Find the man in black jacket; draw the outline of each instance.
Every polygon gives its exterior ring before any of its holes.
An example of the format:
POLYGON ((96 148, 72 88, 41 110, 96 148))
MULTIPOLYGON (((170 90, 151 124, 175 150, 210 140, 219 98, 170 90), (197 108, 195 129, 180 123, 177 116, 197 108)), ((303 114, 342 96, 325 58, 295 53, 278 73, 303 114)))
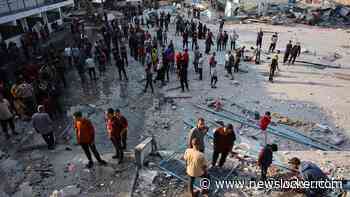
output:
POLYGON ((261 170, 261 180, 266 180, 267 176, 266 178, 267 171, 269 167, 272 163, 273 159, 273 152, 275 152, 279 149, 278 148, 276 144, 267 144, 261 151, 258 158, 258 166, 260 166, 261 170))
POLYGON ((126 80, 128 80, 128 79, 125 69, 125 65, 123 60, 122 57, 121 57, 116 49, 113 50, 113 55, 115 60, 116 66, 118 70, 119 74, 119 79, 122 80, 123 80, 122 76, 122 72, 123 73, 126 80))
POLYGON ((286 45, 286 49, 284 55, 283 63, 285 64, 288 60, 289 56, 291 52, 292 46, 292 41, 288 41, 290 42, 286 45))
POLYGON ((300 56, 301 50, 300 43, 298 42, 297 44, 292 47, 291 52, 291 56, 289 60, 289 64, 292 62, 293 65, 296 59, 296 57, 300 56))

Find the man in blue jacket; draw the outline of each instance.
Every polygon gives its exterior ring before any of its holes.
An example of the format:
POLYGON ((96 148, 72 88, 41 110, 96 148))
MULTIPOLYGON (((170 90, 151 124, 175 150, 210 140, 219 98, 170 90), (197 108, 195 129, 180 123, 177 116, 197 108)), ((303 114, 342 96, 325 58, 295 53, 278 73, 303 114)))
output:
MULTIPOLYGON (((328 180, 328 178, 320 168, 315 164, 311 162, 307 161, 300 161, 300 159, 296 157, 290 159, 288 163, 291 165, 292 169, 296 170, 298 172, 300 177, 305 181, 319 181, 328 180)), ((326 196, 327 190, 328 189, 318 188, 307 188, 309 189, 305 189, 305 195, 308 197, 317 197, 326 196)))

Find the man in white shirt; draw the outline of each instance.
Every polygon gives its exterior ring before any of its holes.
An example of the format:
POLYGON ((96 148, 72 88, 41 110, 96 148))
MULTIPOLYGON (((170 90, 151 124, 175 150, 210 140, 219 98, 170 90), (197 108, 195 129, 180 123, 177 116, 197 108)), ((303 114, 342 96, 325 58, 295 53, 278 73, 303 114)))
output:
POLYGON ((218 80, 217 74, 217 70, 216 65, 218 63, 215 62, 212 67, 211 70, 211 88, 216 88, 216 84, 218 80))
POLYGON ((235 50, 236 48, 236 42, 239 37, 239 36, 234 29, 233 32, 230 36, 231 48, 231 50, 235 50))
POLYGON ((97 80, 96 73, 96 68, 95 70, 96 65, 94 60, 91 56, 87 56, 89 57, 85 60, 85 63, 88 69, 88 71, 90 78, 91 81, 94 80, 96 81, 97 80))
POLYGON ((8 132, 8 125, 9 125, 11 129, 13 134, 15 135, 19 134, 15 131, 14 117, 11 111, 10 102, 9 104, 8 100, 4 98, 2 94, 0 94, 0 120, 1 126, 6 138, 9 139, 10 137, 9 133, 8 132))
POLYGON ((203 73, 203 69, 204 59, 202 53, 200 53, 198 62, 198 66, 199 80, 202 80, 203 73))

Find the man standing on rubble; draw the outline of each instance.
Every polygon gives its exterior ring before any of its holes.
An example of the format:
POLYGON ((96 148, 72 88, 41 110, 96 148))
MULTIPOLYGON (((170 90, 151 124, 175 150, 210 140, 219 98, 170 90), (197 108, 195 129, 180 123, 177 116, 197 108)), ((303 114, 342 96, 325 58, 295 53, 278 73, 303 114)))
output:
POLYGON ((198 142, 198 149, 199 151, 204 153, 205 149, 204 138, 206 135, 209 129, 205 124, 205 122, 204 118, 198 118, 197 122, 197 126, 190 131, 188 137, 188 144, 189 148, 193 148, 191 143, 194 138, 196 138, 198 142))
POLYGON ((233 30, 233 32, 230 36, 231 50, 235 50, 236 48, 236 44, 237 40, 239 37, 235 30, 233 30))
POLYGON ((1 91, 0 94, 0 123, 3 131, 7 140, 8 138, 9 140, 10 136, 8 132, 8 127, 9 125, 12 131, 12 134, 16 135, 18 134, 15 130, 15 125, 14 116, 11 109, 11 106, 8 100, 4 98, 4 97, 1 91))
POLYGON ((267 144, 261 151, 259 154, 257 163, 258 165, 261 169, 261 180, 264 181, 266 180, 267 176, 266 177, 268 169, 272 163, 273 159, 273 152, 279 151, 278 150, 278 148, 276 144, 267 144))
POLYGON ((109 137, 115 149, 116 153, 112 158, 115 159, 119 158, 122 153, 120 133, 118 135, 116 128, 116 119, 114 115, 114 110, 111 108, 110 107, 107 111, 106 118, 106 125, 108 137, 109 137))
POLYGON ((270 54, 270 52, 274 52, 274 50, 275 50, 278 39, 278 33, 276 32, 272 35, 271 39, 271 43, 268 51, 270 54))
POLYGON ((151 59, 149 52, 146 56, 146 63, 145 67, 146 79, 146 83, 144 91, 145 94, 147 91, 148 86, 150 86, 152 93, 152 94, 154 93, 153 84, 153 71, 151 59))
POLYGON ((95 131, 94 127, 91 122, 91 121, 86 118, 83 117, 81 112, 79 111, 74 113, 74 127, 76 131, 77 143, 81 146, 84 151, 85 154, 89 161, 87 165, 85 166, 88 168, 92 168, 94 163, 92 159, 90 149, 101 166, 107 164, 107 162, 103 160, 97 150, 94 142, 95 138, 95 131))
POLYGON ((183 93, 185 88, 186 86, 187 91, 189 91, 188 80, 188 72, 189 58, 188 49, 185 49, 185 51, 182 56, 180 66, 180 80, 182 91, 183 93))
POLYGON ((273 79, 276 69, 278 69, 278 56, 276 53, 272 59, 272 61, 270 65, 269 81, 272 83, 273 83, 273 79))
POLYGON ((120 138, 116 140, 119 142, 118 145, 118 149, 116 157, 119 158, 119 164, 123 162, 124 155, 123 150, 127 149, 126 148, 127 134, 128 126, 128 122, 126 118, 122 115, 119 109, 116 109, 114 113, 114 119, 113 119, 116 136, 118 138, 120 138))
POLYGON ((287 45, 286 44, 286 49, 284 55, 283 63, 285 64, 288 60, 289 57, 291 53, 292 47, 292 43, 291 39, 287 45))
POLYGON ((202 53, 200 53, 198 63, 198 68, 199 80, 202 80, 203 78, 203 70, 204 58, 202 53))
MULTIPOLYGON (((200 142, 198 138, 194 138, 190 140, 190 147, 186 150, 184 155, 183 158, 186 162, 186 172, 189 177, 188 189, 190 194, 191 194, 191 197, 193 197, 197 196, 197 192, 195 191, 194 190, 193 186, 196 178, 200 177, 205 178, 207 178, 207 161, 206 161, 204 153, 200 150, 201 146, 200 142)), ((205 194, 208 192, 204 189, 201 193, 205 194)))
POLYGON ((261 129, 264 136, 264 144, 266 147, 267 143, 267 131, 266 131, 268 127, 271 122, 271 114, 268 110, 266 113, 265 111, 265 115, 260 119, 260 125, 259 123, 260 129, 261 129))
POLYGON ((257 35, 257 37, 256 46, 260 48, 262 47, 263 33, 262 29, 260 27, 260 30, 257 35))
POLYGON ((227 126, 218 128, 214 130, 214 147, 212 163, 212 167, 215 167, 219 156, 221 153, 221 155, 218 167, 219 165, 220 169, 224 164, 228 155, 232 150, 236 136, 235 137, 234 129, 232 124, 228 124, 227 126))
POLYGON ((289 64, 292 62, 293 65, 296 59, 296 57, 299 57, 301 52, 300 42, 297 42, 296 45, 293 46, 291 52, 291 56, 289 60, 289 64))
POLYGON ((38 106, 38 112, 32 115, 32 124, 35 131, 42 135, 43 138, 47 144, 49 150, 53 150, 54 149, 55 141, 53 130, 53 122, 50 117, 48 113, 45 112, 43 104, 38 106))
POLYGON ((117 126, 119 126, 119 128, 117 128, 121 131, 122 143, 122 149, 125 150, 127 146, 127 136, 128 126, 128 122, 126 118, 122 115, 119 109, 116 109, 115 112, 115 117, 116 117, 118 122, 117 126))

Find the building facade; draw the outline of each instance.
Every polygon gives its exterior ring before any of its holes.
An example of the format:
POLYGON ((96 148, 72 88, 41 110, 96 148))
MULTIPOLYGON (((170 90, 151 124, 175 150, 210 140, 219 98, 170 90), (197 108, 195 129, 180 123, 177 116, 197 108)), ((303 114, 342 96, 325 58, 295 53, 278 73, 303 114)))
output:
POLYGON ((63 24, 62 15, 62 9, 65 9, 65 7, 70 7, 74 6, 74 0, 0 0, 0 41, 3 40, 8 43, 11 42, 15 42, 19 47, 20 43, 20 38, 25 32, 32 31, 40 31, 40 28, 45 27, 51 33, 55 27, 55 26, 63 24))

